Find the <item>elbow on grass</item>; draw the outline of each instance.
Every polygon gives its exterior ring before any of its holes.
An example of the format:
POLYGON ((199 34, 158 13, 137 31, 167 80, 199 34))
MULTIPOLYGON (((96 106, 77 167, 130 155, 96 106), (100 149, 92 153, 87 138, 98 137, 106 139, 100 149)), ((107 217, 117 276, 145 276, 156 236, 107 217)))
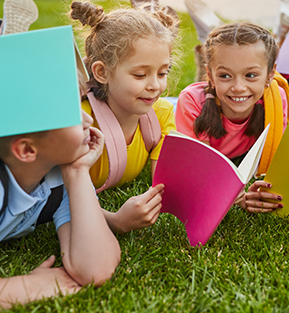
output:
POLYGON ((97 262, 97 261, 90 265, 86 264, 85 266, 75 266, 75 270, 71 269, 70 274, 75 281, 82 286, 89 285, 87 284, 92 284, 97 287, 101 286, 102 284, 111 279, 120 261, 121 254, 119 246, 114 256, 106 259, 101 262, 97 262))

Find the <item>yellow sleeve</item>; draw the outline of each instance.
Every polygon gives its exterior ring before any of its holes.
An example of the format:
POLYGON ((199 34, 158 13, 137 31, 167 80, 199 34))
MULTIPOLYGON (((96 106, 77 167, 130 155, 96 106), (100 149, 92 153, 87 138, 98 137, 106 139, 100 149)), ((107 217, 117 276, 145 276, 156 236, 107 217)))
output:
POLYGON ((83 100, 81 103, 82 110, 83 110, 88 114, 91 116, 93 115, 92 110, 92 109, 88 100, 83 100))
POLYGON ((153 108, 154 109, 160 124, 161 129, 162 137, 160 141, 153 151, 151 152, 150 157, 153 160, 157 160, 162 146, 165 135, 166 135, 172 130, 176 130, 175 117, 173 109, 173 104, 168 101, 164 99, 160 98, 159 100, 154 103, 153 108))

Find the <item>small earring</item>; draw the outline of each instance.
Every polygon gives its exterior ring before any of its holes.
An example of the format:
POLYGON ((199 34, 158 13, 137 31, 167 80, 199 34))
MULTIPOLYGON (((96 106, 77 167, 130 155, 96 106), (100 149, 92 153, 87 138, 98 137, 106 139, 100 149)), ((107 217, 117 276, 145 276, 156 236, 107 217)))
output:
POLYGON ((266 85, 266 88, 269 88, 270 84, 268 82, 266 85))

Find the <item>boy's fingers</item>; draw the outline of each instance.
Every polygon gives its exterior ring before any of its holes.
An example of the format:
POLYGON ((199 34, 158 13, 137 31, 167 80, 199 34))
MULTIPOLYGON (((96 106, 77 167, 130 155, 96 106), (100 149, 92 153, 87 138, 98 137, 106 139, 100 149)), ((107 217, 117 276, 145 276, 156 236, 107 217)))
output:
POLYGON ((53 255, 51 256, 46 260, 39 265, 38 268, 48 268, 52 267, 55 261, 55 256, 53 255))
POLYGON ((90 134, 92 138, 93 136, 100 140, 104 140, 104 136, 102 132, 98 129, 94 127, 90 127, 90 134))
POLYGON ((66 293, 67 293, 71 295, 71 294, 75 294, 80 291, 82 287, 78 286, 79 287, 74 287, 66 289, 63 290, 64 295, 66 293))

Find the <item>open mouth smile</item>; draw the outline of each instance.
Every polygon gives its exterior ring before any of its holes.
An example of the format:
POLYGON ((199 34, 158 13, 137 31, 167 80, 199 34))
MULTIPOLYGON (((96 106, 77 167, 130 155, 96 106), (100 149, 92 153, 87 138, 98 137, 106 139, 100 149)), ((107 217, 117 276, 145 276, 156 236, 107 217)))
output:
POLYGON ((250 98, 250 96, 236 97, 228 96, 230 99, 236 102, 244 102, 250 98))

